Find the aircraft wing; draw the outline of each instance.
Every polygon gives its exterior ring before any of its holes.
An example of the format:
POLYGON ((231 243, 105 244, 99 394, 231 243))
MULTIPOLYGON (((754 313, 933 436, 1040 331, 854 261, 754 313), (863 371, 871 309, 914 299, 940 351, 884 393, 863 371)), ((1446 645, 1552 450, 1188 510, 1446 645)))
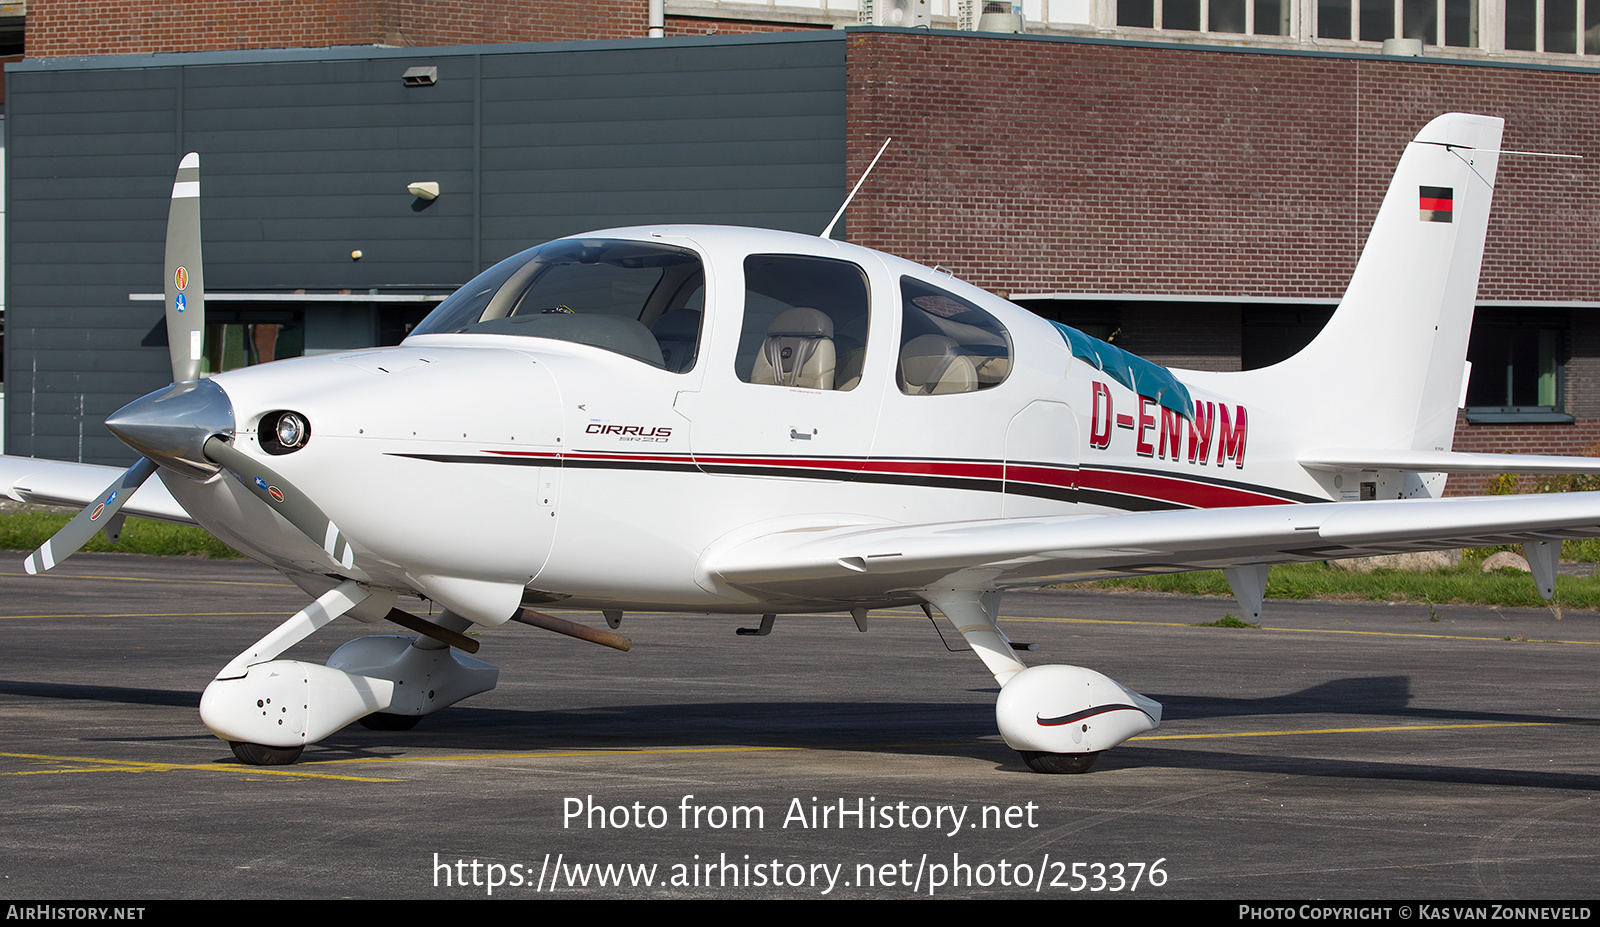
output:
MULTIPOLYGON (((7 456, 0 456, 0 496, 21 502, 82 508, 94 502, 123 471, 114 467, 7 456)), ((184 524, 195 524, 194 520, 171 495, 159 480, 151 480, 141 487, 121 509, 122 514, 184 524)))
POLYGON ((1566 456, 1478 453, 1466 453, 1446 451, 1404 450, 1326 449, 1304 453, 1297 461, 1308 469, 1337 470, 1369 470, 1390 469, 1417 472, 1499 474, 1600 474, 1600 458, 1581 458, 1566 456))
POLYGON ((1235 567, 1427 550, 1600 536, 1600 492, 1469 498, 1325 503, 1076 516, 1035 517, 881 527, 846 526, 775 532, 712 553, 703 564, 704 579, 759 593, 820 601, 933 588, 976 588, 1104 578, 1108 576, 1235 567))

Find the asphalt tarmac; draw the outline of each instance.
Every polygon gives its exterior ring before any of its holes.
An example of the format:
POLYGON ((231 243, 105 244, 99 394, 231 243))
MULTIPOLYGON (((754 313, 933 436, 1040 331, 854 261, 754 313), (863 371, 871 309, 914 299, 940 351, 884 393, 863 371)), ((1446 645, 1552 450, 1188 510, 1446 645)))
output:
MULTIPOLYGON (((919 611, 874 613, 866 635, 845 615, 781 618, 770 637, 735 636, 755 618, 626 615, 621 630, 635 641, 627 654, 516 624, 482 634, 479 657, 500 666, 500 686, 398 733, 350 727, 311 747, 294 767, 244 767, 198 721, 199 692, 229 659, 308 601, 276 573, 250 563, 81 554, 46 578, 23 575, 18 555, 0 564, 0 879, 8 899, 533 898, 989 898, 1508 900, 1594 898, 1600 877, 1599 616, 1586 612, 1372 603, 1269 601, 1261 630, 1191 626, 1238 610, 1231 599, 1050 591, 1008 594, 1002 627, 1039 648, 1027 660, 1090 666, 1165 704, 1163 728, 1106 753, 1086 776, 1031 774, 994 731, 994 681, 946 625, 943 636, 919 611)), ((397 630, 339 620, 286 655, 319 662, 349 637, 397 630)), ((598 627, 599 614, 561 613, 598 627)))

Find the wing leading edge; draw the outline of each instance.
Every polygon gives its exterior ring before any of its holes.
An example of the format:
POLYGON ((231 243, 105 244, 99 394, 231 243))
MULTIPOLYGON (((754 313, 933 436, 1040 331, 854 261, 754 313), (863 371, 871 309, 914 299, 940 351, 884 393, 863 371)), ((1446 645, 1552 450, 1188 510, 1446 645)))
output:
POLYGON ((1600 536, 1600 492, 1519 496, 1355 502, 989 520, 897 526, 775 532, 723 550, 704 564, 705 578, 749 591, 808 600, 841 600, 936 588, 1000 588, 1132 574, 1232 568, 1415 551, 1600 536))

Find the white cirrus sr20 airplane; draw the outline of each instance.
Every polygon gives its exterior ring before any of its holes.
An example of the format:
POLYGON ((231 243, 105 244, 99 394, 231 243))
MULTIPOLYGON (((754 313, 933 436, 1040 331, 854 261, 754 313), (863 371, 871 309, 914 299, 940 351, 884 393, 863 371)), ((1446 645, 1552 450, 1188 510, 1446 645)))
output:
POLYGON ((1007 743, 1040 772, 1086 771, 1098 753, 1159 725, 1161 705, 1086 667, 1024 664, 996 621, 1006 588, 1138 573, 1222 568, 1248 615, 1258 615, 1270 564, 1520 541, 1548 598, 1561 538, 1600 535, 1600 494, 1439 499, 1447 472, 1597 472, 1596 460, 1451 453, 1503 122, 1455 113, 1431 121, 1406 148, 1343 301, 1324 331, 1296 357, 1266 369, 1229 373, 1170 370, 1037 316, 940 271, 827 238, 742 228, 662 226, 607 230, 551 241, 496 264, 447 299, 400 346, 292 359, 202 378, 203 284, 199 253, 199 157, 185 157, 173 193, 165 287, 174 384, 123 407, 105 425, 142 457, 128 471, 4 457, 0 492, 19 500, 88 505, 26 564, 47 571, 129 513, 198 524, 246 555, 277 568, 317 599, 221 669, 201 700, 203 722, 246 763, 285 763, 352 720, 396 730, 497 683, 464 630, 518 620, 624 647, 625 637, 534 612, 544 603, 603 610, 614 629, 626 610, 763 615, 761 634, 779 613, 850 611, 864 630, 870 610, 919 604, 942 611, 998 680, 997 724, 1007 743), (345 644, 323 666, 278 658, 287 648, 342 615, 403 623, 417 636, 368 636, 345 644), (394 608, 399 596, 421 596, 443 609, 433 621, 394 608))

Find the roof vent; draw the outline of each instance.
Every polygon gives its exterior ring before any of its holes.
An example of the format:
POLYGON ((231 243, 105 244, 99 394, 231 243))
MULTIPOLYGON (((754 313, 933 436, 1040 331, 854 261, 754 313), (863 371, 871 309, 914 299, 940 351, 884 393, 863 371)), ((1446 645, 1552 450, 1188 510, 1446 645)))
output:
POLYGON ((1383 40, 1381 54, 1389 56, 1421 57, 1424 53, 1422 40, 1414 38, 1391 38, 1383 40))
POLYGON ((866 25, 901 27, 931 27, 931 12, 929 0, 863 0, 858 13, 858 23, 866 25))
POLYGON ((1025 22, 1023 16, 1010 10, 1010 4, 996 3, 991 1, 984 4, 985 10, 980 16, 975 32, 1020 33, 1025 32, 1025 22))

